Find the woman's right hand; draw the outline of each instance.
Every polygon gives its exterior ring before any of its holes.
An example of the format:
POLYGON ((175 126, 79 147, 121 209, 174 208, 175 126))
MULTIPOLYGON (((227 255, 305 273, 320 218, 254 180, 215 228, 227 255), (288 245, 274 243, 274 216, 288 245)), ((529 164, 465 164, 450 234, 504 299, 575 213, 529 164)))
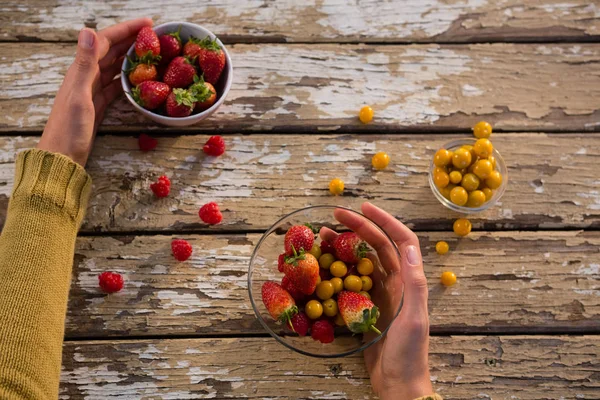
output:
MULTIPOLYGON (((393 322, 384 338, 364 351, 364 357, 374 391, 384 400, 410 400, 433 394, 428 365, 429 335, 429 325, 427 301, 428 297, 427 281, 424 272, 418 238, 411 230, 385 211, 369 203, 363 203, 362 208, 363 214, 382 228, 394 242, 400 254, 400 264, 396 251, 385 236, 364 218, 343 209, 337 209, 334 213, 335 219, 356 233, 373 247, 388 274, 383 283, 386 288, 384 293, 374 293, 374 302, 384 306, 380 319, 393 319, 393 310, 386 309, 399 306, 401 289, 404 283, 404 301, 402 310, 393 322)), ((323 228, 320 235, 323 239, 332 240, 336 234, 327 228, 323 228)), ((386 326, 385 320, 381 326, 386 326)), ((366 340, 372 339, 367 335, 366 340)))

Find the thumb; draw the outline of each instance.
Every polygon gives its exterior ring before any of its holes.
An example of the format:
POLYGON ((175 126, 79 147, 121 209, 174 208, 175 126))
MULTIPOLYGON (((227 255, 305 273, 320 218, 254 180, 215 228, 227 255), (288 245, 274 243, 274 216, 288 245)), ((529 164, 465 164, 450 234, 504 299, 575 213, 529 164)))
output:
POLYGON ((405 285, 405 300, 407 308, 407 313, 415 317, 423 317, 428 315, 427 306, 428 295, 427 282, 423 269, 423 265, 421 253, 419 247, 411 244, 402 247, 401 268, 402 279, 405 285))
POLYGON ((76 72, 76 79, 79 84, 87 86, 91 85, 97 73, 98 67, 98 39, 95 31, 85 28, 80 31, 78 38, 77 52, 75 58, 74 65, 76 72))

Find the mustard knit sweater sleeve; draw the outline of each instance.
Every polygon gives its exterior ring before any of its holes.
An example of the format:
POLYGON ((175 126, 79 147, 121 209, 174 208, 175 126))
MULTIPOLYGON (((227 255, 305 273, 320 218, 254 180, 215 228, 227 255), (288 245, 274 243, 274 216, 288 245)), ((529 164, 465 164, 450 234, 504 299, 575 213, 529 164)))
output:
POLYGON ((34 149, 20 153, 17 158, 15 181, 6 219, 0 239, 0 399, 57 399, 58 395, 64 327, 76 235, 85 211, 91 185, 91 179, 82 167, 64 156, 34 149))

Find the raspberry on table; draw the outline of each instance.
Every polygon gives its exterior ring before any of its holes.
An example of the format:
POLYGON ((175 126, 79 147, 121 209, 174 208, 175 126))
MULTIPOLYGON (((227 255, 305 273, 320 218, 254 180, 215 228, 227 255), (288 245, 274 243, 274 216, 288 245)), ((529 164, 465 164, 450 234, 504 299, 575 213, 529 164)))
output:
POLYGON ((171 183, 167 176, 164 175, 158 178, 157 182, 150 185, 150 188, 156 197, 161 198, 169 196, 171 183))
POLYGON ((143 133, 139 136, 138 140, 138 144, 141 151, 147 152, 152 150, 157 147, 158 142, 157 140, 144 133, 143 133))
POLYGON ((211 136, 208 140, 204 146, 203 145, 203 150, 205 154, 212 156, 218 156, 222 155, 225 151, 226 147, 224 139, 220 136, 211 136))
POLYGON ((102 290, 106 293, 114 293, 120 291, 123 287, 124 282, 123 278, 120 274, 112 272, 102 272, 98 277, 99 285, 102 290))
POLYGON ((171 247, 173 256, 179 261, 186 261, 192 254, 192 246, 188 241, 180 239, 172 240, 171 247))
POLYGON ((310 320, 305 313, 301 312, 294 315, 288 323, 288 328, 292 329, 295 332, 300 336, 306 336, 309 330, 310 326, 310 320), (291 326, 290 324, 291 321, 291 326))
POLYGON ((203 222, 213 225, 217 224, 221 222, 223 218, 222 214, 219 209, 218 204, 214 202, 210 202, 202 206, 199 211, 199 216, 203 222))
POLYGON ((334 327, 330 321, 326 320, 318 320, 312 325, 312 329, 311 336, 315 341, 319 341, 322 343, 329 343, 333 342, 334 338, 334 327))

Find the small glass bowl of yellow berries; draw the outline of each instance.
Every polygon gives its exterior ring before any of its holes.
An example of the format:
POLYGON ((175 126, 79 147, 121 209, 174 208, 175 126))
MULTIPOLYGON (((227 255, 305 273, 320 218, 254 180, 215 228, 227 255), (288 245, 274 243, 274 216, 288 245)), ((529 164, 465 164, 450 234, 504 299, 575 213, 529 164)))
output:
POLYGON ((429 181, 430 186, 435 196, 443 205, 452 210, 462 213, 469 214, 481 212, 493 206, 503 195, 507 185, 508 177, 506 164, 500 154, 495 148, 487 135, 483 137, 459 139, 447 143, 435 153, 430 166, 429 181))

